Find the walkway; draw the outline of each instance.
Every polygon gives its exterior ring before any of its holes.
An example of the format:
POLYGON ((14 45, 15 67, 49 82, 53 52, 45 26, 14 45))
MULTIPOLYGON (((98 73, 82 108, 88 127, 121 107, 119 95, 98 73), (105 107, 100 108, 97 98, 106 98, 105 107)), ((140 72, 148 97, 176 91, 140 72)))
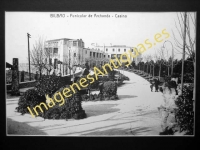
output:
POLYGON ((123 136, 130 135, 128 136, 139 135, 158 135, 161 130, 160 124, 160 120, 157 108, 161 103, 163 99, 162 97, 162 93, 158 92, 151 92, 149 82, 144 79, 136 74, 125 71, 124 70, 124 74, 130 78, 130 81, 124 81, 125 84, 118 88, 119 100, 90 102, 82 102, 83 109, 85 110, 88 117, 85 119, 79 120, 75 120, 71 119, 67 121, 63 120, 45 120, 41 117, 33 118, 27 114, 23 116, 15 112, 14 110, 17 105, 17 99, 7 100, 7 117, 11 119, 8 120, 8 125, 11 130, 12 127, 12 133, 20 134, 25 135, 38 135, 38 133, 42 133, 39 135, 53 135, 70 136, 79 135, 83 136, 108 135, 123 136), (17 123, 13 123, 13 121, 17 121, 17 123))

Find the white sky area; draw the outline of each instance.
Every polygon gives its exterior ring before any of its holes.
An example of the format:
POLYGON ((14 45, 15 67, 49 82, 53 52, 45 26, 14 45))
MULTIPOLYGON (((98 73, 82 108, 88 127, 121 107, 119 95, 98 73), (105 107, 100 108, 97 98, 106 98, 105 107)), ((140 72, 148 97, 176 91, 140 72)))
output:
MULTIPOLYGON (((110 12, 5 12, 5 34, 6 62, 12 63, 12 58, 19 58, 19 63, 28 63, 28 46, 27 33, 31 34, 30 43, 30 50, 32 50, 34 42, 41 37, 47 40, 63 38, 77 39, 81 38, 84 42, 86 47, 92 47, 90 43, 96 43, 100 45, 110 46, 110 44, 115 45, 123 45, 137 47, 138 44, 143 43, 147 39, 153 43, 154 41, 154 34, 161 33, 164 28, 170 35, 170 37, 155 45, 150 49, 143 53, 143 55, 150 54, 154 54, 156 49, 160 49, 163 45, 164 41, 167 40, 171 41, 175 48, 175 46, 172 31, 173 30, 177 38, 179 38, 181 43, 183 42, 179 37, 177 30, 175 26, 175 21, 178 21, 177 16, 177 12, 110 12), (75 15, 77 14, 81 15, 82 14, 89 15, 100 14, 104 15, 108 14, 111 16, 108 18, 88 18, 90 17, 82 18, 77 18, 67 17, 71 14, 75 15), (65 18, 51 18, 49 14, 65 14, 65 18), (127 18, 116 18, 114 14, 123 15, 127 15, 127 18)), ((169 49, 173 49, 170 43, 166 41, 165 46, 169 49)), ((179 55, 175 53, 175 58, 181 58, 180 53, 179 55)))

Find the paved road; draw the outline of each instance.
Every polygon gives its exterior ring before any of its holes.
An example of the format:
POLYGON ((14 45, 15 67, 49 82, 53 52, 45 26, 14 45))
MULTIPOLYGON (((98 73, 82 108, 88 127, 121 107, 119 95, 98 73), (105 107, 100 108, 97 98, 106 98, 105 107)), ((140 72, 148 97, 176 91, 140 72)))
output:
POLYGON ((35 134, 40 135, 54 135, 69 136, 79 135, 83 136, 108 135, 130 136, 137 135, 158 135, 161 130, 160 124, 160 120, 157 108, 163 100, 162 93, 158 92, 151 92, 150 88, 150 84, 144 79, 136 74, 125 71, 124 70, 124 74, 130 78, 130 81, 125 81, 125 84, 118 88, 119 100, 91 102, 82 102, 83 109, 85 110, 88 117, 86 119, 76 120, 71 119, 67 121, 63 120, 45 120, 39 117, 33 118, 27 114, 22 116, 18 113, 14 112, 14 109, 17 105, 17 98, 7 100, 7 108, 8 126, 10 133, 19 134, 26 135, 24 134, 31 135, 35 134))

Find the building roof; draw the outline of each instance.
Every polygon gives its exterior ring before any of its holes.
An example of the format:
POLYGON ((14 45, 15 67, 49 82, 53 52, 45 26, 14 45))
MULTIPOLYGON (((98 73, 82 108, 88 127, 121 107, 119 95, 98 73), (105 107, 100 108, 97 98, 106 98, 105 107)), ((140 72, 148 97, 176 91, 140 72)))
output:
POLYGON ((111 47, 128 47, 125 45, 114 45, 111 47))
POLYGON ((6 68, 12 68, 12 65, 10 63, 6 62, 6 68))
POLYGON ((106 46, 107 45, 103 46, 93 46, 96 47, 134 47, 132 46, 120 45, 112 45, 106 46))
POLYGON ((61 38, 59 39, 47 40, 46 42, 56 41, 63 40, 73 40, 71 39, 65 38, 61 38))

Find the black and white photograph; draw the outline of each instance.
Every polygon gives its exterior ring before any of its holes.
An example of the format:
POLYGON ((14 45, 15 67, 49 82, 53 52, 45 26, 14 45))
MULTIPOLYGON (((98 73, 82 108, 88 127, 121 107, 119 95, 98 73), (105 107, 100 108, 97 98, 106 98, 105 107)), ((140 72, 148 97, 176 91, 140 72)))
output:
POLYGON ((109 137, 122 136, 127 137, 138 136, 195 136, 196 74, 196 44, 197 12, 193 11, 143 12, 129 12, 71 11, 45 11, 5 11, 5 45, 6 119, 6 136, 61 136, 65 137, 72 136, 84 137, 91 136, 99 137, 104 136, 109 137))

